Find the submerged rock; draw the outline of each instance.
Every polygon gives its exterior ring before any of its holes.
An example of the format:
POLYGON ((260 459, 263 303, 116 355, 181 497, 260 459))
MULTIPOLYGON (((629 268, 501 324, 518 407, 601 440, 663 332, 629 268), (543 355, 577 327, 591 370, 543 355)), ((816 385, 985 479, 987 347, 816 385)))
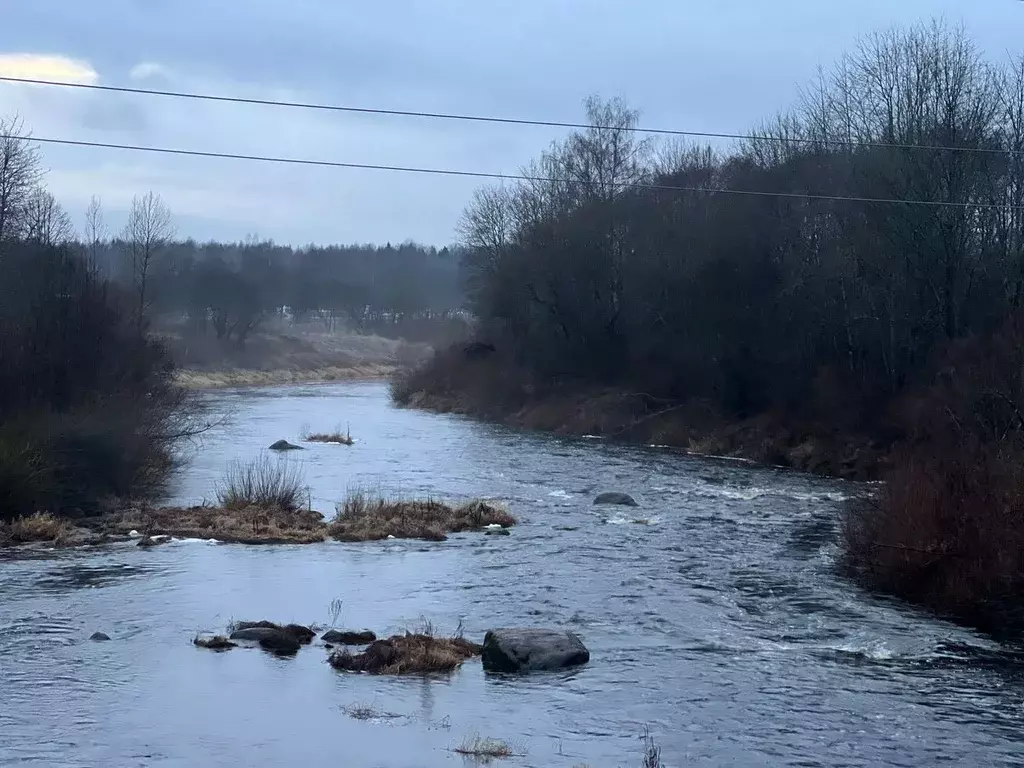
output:
POLYGON ((258 627, 252 627, 243 629, 236 629, 230 636, 230 640, 256 641, 263 649, 280 654, 294 654, 300 649, 302 644, 293 634, 287 632, 280 628, 258 627))
POLYGON ((516 673, 556 670, 587 663, 591 655, 577 634, 564 630, 507 628, 488 631, 485 636, 482 654, 483 667, 490 671, 516 673))
POLYGON ((638 506, 637 502, 629 495, 621 492, 606 492, 598 495, 594 500, 594 505, 611 505, 630 506, 634 507, 638 506))
POLYGON ((498 528, 496 529, 489 529, 485 531, 485 535, 490 536, 511 536, 511 531, 507 529, 503 528, 498 528))
POLYGON ((375 633, 369 630, 359 631, 342 631, 333 629, 325 632, 321 639, 326 643, 342 645, 365 645, 373 642, 377 639, 375 633))
POLYGON ((89 639, 96 642, 108 641, 112 639, 105 633, 97 631, 92 634, 89 639))
POLYGON ((278 440, 269 447, 270 450, 280 451, 299 450, 303 450, 302 446, 295 445, 285 440, 278 440))
POLYGON ((194 637, 193 644, 199 647, 218 651, 238 647, 237 644, 222 636, 217 635, 210 637, 194 637))

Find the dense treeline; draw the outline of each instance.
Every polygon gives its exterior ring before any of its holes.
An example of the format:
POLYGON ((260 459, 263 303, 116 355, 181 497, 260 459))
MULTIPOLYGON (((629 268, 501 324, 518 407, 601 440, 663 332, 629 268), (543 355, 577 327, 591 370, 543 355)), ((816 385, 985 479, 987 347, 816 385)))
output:
POLYGON ((638 114, 617 101, 587 101, 590 128, 553 145, 527 171, 531 181, 479 190, 465 214, 466 280, 481 339, 498 349, 493 355, 448 354, 395 388, 400 400, 431 389, 455 398, 474 382, 486 382, 492 397, 535 398, 574 387, 602 385, 643 393, 652 410, 699 402, 724 424, 775 413, 799 441, 820 430, 862 435, 898 448, 899 468, 876 515, 856 514, 848 530, 851 561, 868 579, 963 615, 972 599, 1022 587, 1023 521, 1018 489, 1024 392, 1012 334, 1024 295, 1024 60, 987 62, 963 31, 938 23, 871 36, 805 89, 797 107, 763 125, 752 138, 726 151, 704 146, 656 146, 634 131, 638 114), (501 366, 519 376, 487 377, 468 369, 501 366), (965 482, 942 479, 955 462, 965 482), (924 476, 936 487, 933 496, 917 492, 924 476), (964 359, 984 359, 986 370, 965 366, 964 359), (979 509, 995 506, 982 529, 979 509))
POLYGON ((41 185, 40 158, 29 144, 17 138, 20 125, 1 122, 0 157, 0 521, 41 511, 63 514, 88 514, 102 511, 113 501, 151 498, 162 491, 176 460, 178 443, 198 430, 199 407, 173 382, 173 368, 164 348, 147 337, 145 319, 135 316, 132 294, 103 280, 89 263, 86 249, 72 242, 68 216, 41 185))
MULTIPOLYGON (((293 322, 321 322, 327 331, 345 327, 354 331, 409 337, 421 328, 449 320, 460 311, 463 300, 459 282, 459 252, 407 243, 397 246, 310 246, 298 249, 253 239, 238 243, 202 243, 172 240, 170 224, 161 227, 150 257, 133 258, 134 244, 140 240, 127 231, 114 240, 97 242, 92 250, 105 273, 125 284, 146 284, 146 307, 155 317, 182 318, 190 331, 239 346, 268 319, 287 311, 293 322), (149 258, 145 271, 132 265, 149 258)), ((170 217, 157 200, 162 220, 170 217)))

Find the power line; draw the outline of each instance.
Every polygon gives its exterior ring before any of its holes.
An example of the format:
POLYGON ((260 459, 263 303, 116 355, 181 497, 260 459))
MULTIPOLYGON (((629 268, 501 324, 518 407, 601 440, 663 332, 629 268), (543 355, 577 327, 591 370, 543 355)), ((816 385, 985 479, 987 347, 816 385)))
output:
MULTIPOLYGON (((208 151, 43 137, 0 134, 0 139, 32 141, 42 144, 111 149, 177 156, 226 159, 291 165, 383 171, 507 181, 527 181, 545 183, 572 183, 596 186, 599 182, 532 175, 393 165, 335 161, 208 151)), ((744 190, 729 188, 712 188, 650 183, 617 183, 610 185, 621 189, 629 189, 700 194, 723 194, 753 197, 918 206, 945 208, 959 208, 1011 210, 1024 210, 1024 205, 1004 205, 1000 204, 834 195, 794 192, 744 190)))
POLYGON ((256 105, 372 115, 410 117, 429 119, 583 130, 590 128, 657 135, 710 139, 718 139, 869 148, 1016 155, 1024 151, 1000 148, 901 143, 839 139, 787 137, 660 128, 607 126, 573 122, 408 110, 389 109, 251 98, 166 90, 56 81, 41 79, 0 76, 0 82, 38 85, 117 93, 159 96, 205 101, 256 105))

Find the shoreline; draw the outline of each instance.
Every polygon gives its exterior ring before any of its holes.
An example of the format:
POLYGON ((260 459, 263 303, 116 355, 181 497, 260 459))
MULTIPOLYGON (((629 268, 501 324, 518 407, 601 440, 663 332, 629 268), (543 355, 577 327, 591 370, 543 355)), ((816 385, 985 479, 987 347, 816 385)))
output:
POLYGON ((375 364, 359 366, 329 366, 302 370, 282 369, 258 370, 253 369, 205 370, 184 368, 175 371, 175 379, 178 384, 190 390, 211 390, 237 388, 248 388, 325 383, 344 381, 364 381, 385 380, 394 374, 396 367, 392 365, 375 364))
MULTIPOLYGON (((648 396, 619 389, 586 387, 546 393, 520 391, 503 402, 500 385, 463 384, 474 380, 471 370, 447 371, 445 383, 435 389, 430 381, 405 380, 396 390, 398 397, 392 400, 397 406, 433 412, 455 414, 516 429, 577 437, 596 437, 629 444, 679 449, 689 454, 744 461, 757 466, 789 469, 832 478, 857 481, 877 481, 885 471, 887 450, 881 444, 859 435, 842 435, 809 425, 795 425, 780 414, 768 414, 737 421, 722 420, 696 404, 655 402, 648 396)), ((493 369, 486 378, 515 378, 515 372, 493 369)))

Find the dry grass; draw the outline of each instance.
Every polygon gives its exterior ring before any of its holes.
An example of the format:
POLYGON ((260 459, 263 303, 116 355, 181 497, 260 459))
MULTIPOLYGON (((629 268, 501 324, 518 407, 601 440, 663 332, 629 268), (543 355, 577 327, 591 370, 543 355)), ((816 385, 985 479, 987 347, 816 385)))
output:
POLYGON ((459 667, 465 660, 481 654, 481 647, 460 637, 438 638, 431 635, 407 633, 371 643, 362 653, 354 655, 346 650, 337 651, 330 656, 329 662, 337 670, 389 675, 426 674, 452 671, 459 667))
POLYGON ((18 517, 6 524, 0 523, 0 542, 5 540, 11 543, 49 542, 59 543, 70 535, 72 528, 67 522, 49 513, 37 512, 31 515, 18 517))
POLYGON ((260 508, 293 512, 308 504, 308 491, 304 486, 302 474, 298 467, 280 459, 276 459, 265 454, 247 462, 236 461, 231 464, 217 492, 217 497, 221 506, 229 510, 239 510, 249 508, 260 508))
POLYGON ((228 543, 263 544, 304 544, 322 542, 326 537, 327 528, 320 513, 306 510, 289 511, 249 507, 235 509, 207 506, 197 506, 189 508, 162 508, 128 513, 107 524, 112 533, 123 535, 134 529, 147 536, 166 535, 178 538, 214 539, 228 543))
POLYGON ((517 521, 503 507, 480 501, 474 501, 454 507, 439 501, 429 500, 424 501, 387 499, 362 492, 356 492, 349 495, 344 503, 338 506, 337 513, 329 528, 330 535, 339 540, 352 542, 382 540, 390 537, 434 541, 445 541, 448 533, 481 530, 490 525, 513 526, 517 521))
POLYGON ((508 758, 518 755, 512 746, 505 742, 497 739, 483 737, 476 735, 464 740, 461 745, 453 749, 455 753, 465 756, 472 757, 485 763, 495 759, 508 758))
POLYGON ((301 438, 307 442, 345 445, 350 446, 355 444, 347 427, 343 433, 340 428, 335 428, 334 432, 324 433, 304 433, 301 438))

